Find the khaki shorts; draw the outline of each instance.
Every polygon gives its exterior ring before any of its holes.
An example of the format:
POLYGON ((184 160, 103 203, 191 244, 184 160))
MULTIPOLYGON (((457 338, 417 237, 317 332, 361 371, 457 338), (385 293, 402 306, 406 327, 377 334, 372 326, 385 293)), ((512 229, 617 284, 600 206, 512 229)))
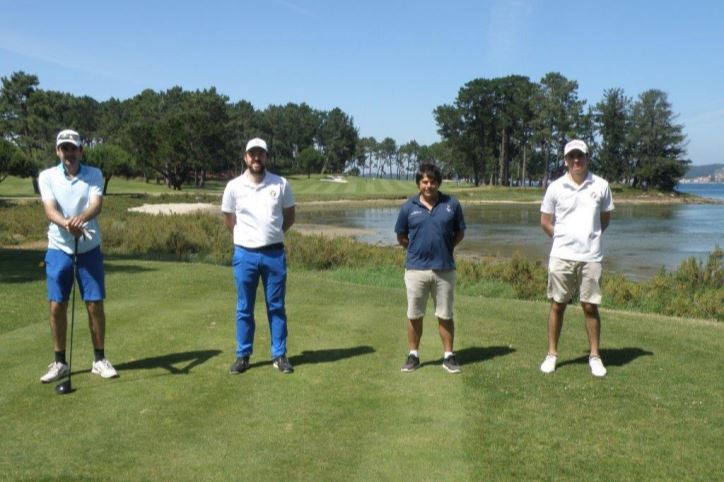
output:
POLYGON ((600 262, 585 262, 564 260, 559 258, 551 257, 549 261, 547 297, 559 303, 571 303, 577 296, 581 302, 599 305, 602 300, 600 284, 602 273, 602 266, 600 262))
POLYGON ((408 319, 419 319, 424 316, 428 297, 432 296, 436 317, 446 320, 453 320, 453 305, 456 274, 455 269, 449 270, 405 270, 405 281, 408 302, 407 315, 408 319))

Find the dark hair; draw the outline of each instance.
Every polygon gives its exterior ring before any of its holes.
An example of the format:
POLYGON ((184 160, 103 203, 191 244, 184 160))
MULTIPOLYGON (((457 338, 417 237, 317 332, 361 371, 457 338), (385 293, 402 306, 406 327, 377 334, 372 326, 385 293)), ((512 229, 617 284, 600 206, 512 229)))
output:
POLYGON ((429 163, 424 163, 419 165, 416 175, 416 183, 418 186, 423 177, 427 176, 427 177, 435 179, 437 181, 438 185, 442 183, 442 174, 440 169, 436 165, 429 163))

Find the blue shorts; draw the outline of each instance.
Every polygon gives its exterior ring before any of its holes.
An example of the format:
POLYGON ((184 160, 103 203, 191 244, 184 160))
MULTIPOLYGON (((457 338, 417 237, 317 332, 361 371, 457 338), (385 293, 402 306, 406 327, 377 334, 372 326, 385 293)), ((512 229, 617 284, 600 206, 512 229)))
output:
MULTIPOLYGON (((46 254, 45 261, 47 279, 48 301, 64 302, 69 300, 73 279, 73 256, 57 249, 49 249, 46 254)), ((77 256, 78 268, 78 274, 77 279, 83 301, 102 301, 105 297, 103 257, 99 246, 92 250, 77 256)))

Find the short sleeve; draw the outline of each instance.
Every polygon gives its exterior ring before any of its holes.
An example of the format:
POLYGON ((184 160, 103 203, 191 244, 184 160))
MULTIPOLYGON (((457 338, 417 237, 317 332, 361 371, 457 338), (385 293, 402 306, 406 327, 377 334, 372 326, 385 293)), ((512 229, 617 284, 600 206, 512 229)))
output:
POLYGON ((554 186, 552 183, 547 189, 542 202, 540 209, 541 212, 547 214, 555 214, 555 201, 554 186))
POLYGON ((103 175, 100 169, 94 169, 92 177, 89 184, 89 196, 94 196, 103 197, 103 186, 104 184, 103 175))
POLYGON ((291 185, 285 178, 283 184, 283 189, 282 206, 284 209, 289 208, 295 205, 295 202, 292 190, 291 185))
POLYGON ((464 220, 464 216, 461 204, 458 202, 456 202, 456 218, 455 231, 460 232, 465 231, 466 225, 464 220))
POLYGON ((56 199, 54 194, 52 188, 49 171, 43 171, 39 176, 38 181, 38 185, 41 196, 42 201, 51 201, 56 199))
POLYGON ((609 184, 606 184, 602 194, 601 203, 601 209, 600 207, 601 212, 608 212, 614 210, 614 205, 610 188, 609 184))
POLYGON ((226 186, 222 198, 221 211, 225 213, 235 213, 236 209, 234 197, 233 193, 232 180, 226 186))
POLYGON ((408 209, 407 203, 401 207, 394 229, 396 234, 403 234, 408 233, 409 229, 408 220, 408 209))

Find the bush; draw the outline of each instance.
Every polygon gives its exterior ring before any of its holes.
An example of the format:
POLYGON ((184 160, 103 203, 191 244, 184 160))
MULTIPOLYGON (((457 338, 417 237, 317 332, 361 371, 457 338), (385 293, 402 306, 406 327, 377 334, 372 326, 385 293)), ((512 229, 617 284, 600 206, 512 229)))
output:
MULTIPOLYGON (((232 252, 232 237, 218 215, 202 214, 154 216, 147 214, 128 212, 128 208, 147 202, 218 202, 218 196, 180 195, 149 196, 112 196, 112 202, 106 201, 100 222, 105 252, 113 255, 152 259, 162 259, 230 265, 232 252)), ((651 280, 639 283, 628 280, 621 274, 606 274, 603 280, 604 304, 609 307, 670 315, 724 320, 724 251, 717 246, 705 262, 691 257, 670 273, 663 269, 651 280)), ((333 238, 316 235, 303 235, 293 231, 286 235, 287 255, 291 268, 311 270, 358 270, 360 279, 374 279, 377 273, 389 273, 390 269, 404 270, 405 251, 400 248, 367 245, 349 238, 333 238)), ((546 268, 539 262, 532 262, 517 254, 511 259, 476 259, 458 258, 457 263, 457 279, 462 292, 470 294, 544 300, 547 281, 546 268)), ((39 201, 18 202, 0 202, 0 245, 14 245, 46 239, 48 222, 39 201)))
POLYGON ((636 284, 619 274, 604 279, 603 287, 606 303, 614 307, 639 311, 652 312, 675 316, 685 316, 701 318, 711 318, 724 322, 724 252, 717 245, 705 262, 692 257, 682 262, 676 271, 668 272, 663 268, 653 279, 636 284))

